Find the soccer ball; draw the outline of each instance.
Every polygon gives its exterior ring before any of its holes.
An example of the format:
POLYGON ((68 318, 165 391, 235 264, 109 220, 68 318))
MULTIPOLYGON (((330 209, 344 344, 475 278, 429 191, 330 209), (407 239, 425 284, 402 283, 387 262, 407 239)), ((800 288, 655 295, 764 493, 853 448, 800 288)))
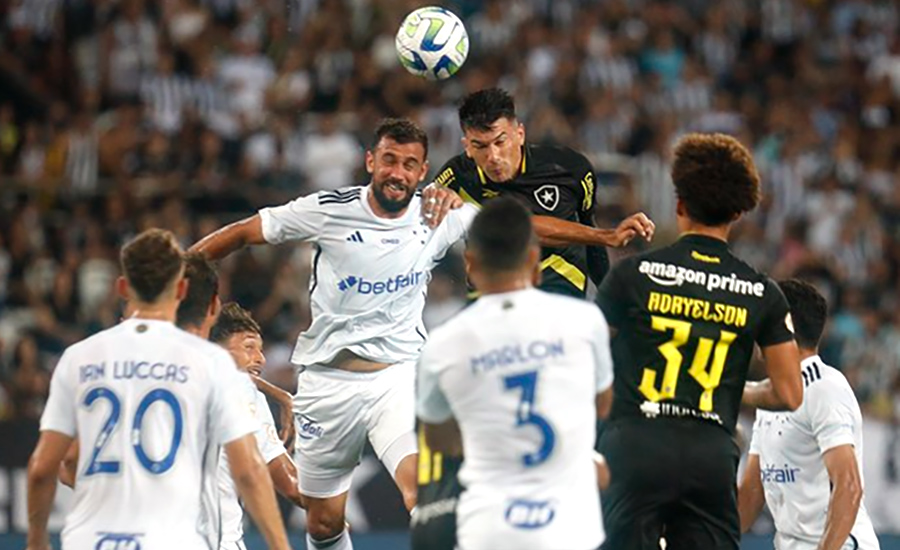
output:
POLYGON ((395 46, 402 65, 411 73, 433 80, 442 80, 448 78, 457 72, 464 63, 468 53, 469 43, 467 32, 461 20, 449 10, 439 7, 423 7, 412 12, 405 18, 396 35, 395 46))

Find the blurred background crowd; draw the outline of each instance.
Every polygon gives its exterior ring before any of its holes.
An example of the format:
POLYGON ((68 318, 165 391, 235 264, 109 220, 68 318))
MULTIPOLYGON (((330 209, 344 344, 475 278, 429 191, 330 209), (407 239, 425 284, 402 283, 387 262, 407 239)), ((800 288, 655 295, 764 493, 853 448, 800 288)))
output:
MULTIPOLYGON (((65 346, 118 320, 118 300, 111 294, 119 244, 149 226, 172 228, 186 246, 223 223, 315 190, 367 182, 362 163, 374 124, 383 116, 413 116, 429 133, 433 171, 460 149, 455 103, 466 93, 495 84, 513 92, 530 142, 563 142, 591 158, 600 184, 597 219, 610 226, 632 211, 645 210, 659 225, 658 243, 674 237, 674 198, 667 169, 672 144, 685 130, 733 133, 752 148, 763 179, 765 204, 741 224, 732 244, 737 254, 778 278, 797 275, 813 280, 827 295, 834 312, 822 355, 849 376, 868 417, 888 426, 886 475, 896 483, 900 464, 900 64, 900 4, 892 0, 464 0, 440 2, 463 16, 472 39, 469 58, 457 77, 437 84, 407 74, 397 63, 393 36, 404 15, 424 2, 399 0, 11 0, 0 3, 0 418, 39 417, 55 360, 65 346)), ((254 249, 222 264, 223 295, 252 309, 264 327, 268 350, 267 377, 290 387, 289 351, 296 334, 308 324, 308 248, 254 249)), ((460 260, 456 255, 438 270, 432 283, 426 319, 432 327, 464 305, 460 260)))

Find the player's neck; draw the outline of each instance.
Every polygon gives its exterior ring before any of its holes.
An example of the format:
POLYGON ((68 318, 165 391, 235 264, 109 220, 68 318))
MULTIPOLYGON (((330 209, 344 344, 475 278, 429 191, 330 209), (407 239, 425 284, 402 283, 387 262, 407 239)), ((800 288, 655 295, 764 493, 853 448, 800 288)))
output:
POLYGON ((511 274, 509 275, 500 275, 488 277, 481 281, 476 286, 481 295, 499 294, 518 291, 528 289, 533 287, 532 283, 528 275, 511 274))
POLYGON ((156 303, 147 303, 134 300, 127 303, 125 314, 125 319, 132 319, 158 320, 175 323, 178 302, 174 300, 156 303))
POLYGON ((728 243, 731 228, 731 224, 727 224, 722 226, 708 226, 689 221, 685 221, 681 224, 680 231, 680 236, 691 235, 700 235, 705 236, 723 241, 728 243))

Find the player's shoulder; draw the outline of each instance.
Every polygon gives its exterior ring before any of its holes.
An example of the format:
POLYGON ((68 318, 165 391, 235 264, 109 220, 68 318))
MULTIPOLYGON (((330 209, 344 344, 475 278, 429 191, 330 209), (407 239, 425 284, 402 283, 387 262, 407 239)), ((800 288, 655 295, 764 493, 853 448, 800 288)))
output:
POLYGON ((433 181, 436 185, 447 187, 453 184, 464 184, 474 180, 471 178, 477 178, 477 172, 475 162, 463 152, 450 158, 439 170, 433 181))
POLYGON ((324 190, 311 194, 315 199, 317 205, 326 209, 340 209, 348 205, 352 205, 360 202, 365 185, 356 185, 330 190, 324 190))
POLYGON ((828 399, 847 398, 855 399, 855 394, 844 374, 837 369, 824 363, 820 358, 816 357, 809 361, 805 361, 801 367, 801 374, 804 384, 805 400, 824 398, 828 399))
POLYGON ((564 145, 532 144, 526 145, 528 155, 533 163, 538 164, 550 164, 559 165, 575 173, 579 173, 591 169, 591 165, 588 159, 584 154, 564 145))

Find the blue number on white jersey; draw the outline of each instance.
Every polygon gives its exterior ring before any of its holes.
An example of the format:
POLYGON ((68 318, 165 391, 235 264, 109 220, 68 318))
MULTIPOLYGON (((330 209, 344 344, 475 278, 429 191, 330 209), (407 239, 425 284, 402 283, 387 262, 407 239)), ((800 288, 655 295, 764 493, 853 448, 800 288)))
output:
POLYGON ((536 452, 521 456, 525 467, 533 467, 539 465, 547 460, 553 451, 555 444, 555 433, 549 422, 542 416, 533 410, 535 402, 538 371, 530 371, 522 374, 508 376, 504 378, 505 389, 510 390, 518 388, 523 389, 518 409, 516 427, 530 424, 536 426, 541 432, 543 436, 543 442, 536 452))
MULTIPOLYGON (((152 474, 160 475, 172 468, 181 441, 183 426, 183 416, 180 404, 172 392, 166 389, 155 389, 146 395, 138 405, 132 425, 133 448, 139 463, 152 474), (172 441, 168 453, 160 460, 154 460, 148 456, 143 447, 141 432, 145 413, 156 401, 162 401, 170 407, 174 421, 172 441)), ((83 403, 86 408, 90 409, 95 401, 100 398, 107 399, 111 405, 111 412, 95 442, 94 449, 84 475, 89 476, 100 473, 118 473, 120 469, 120 461, 114 460, 100 461, 99 455, 117 429, 121 411, 121 400, 110 388, 98 387, 88 392, 83 403)))

